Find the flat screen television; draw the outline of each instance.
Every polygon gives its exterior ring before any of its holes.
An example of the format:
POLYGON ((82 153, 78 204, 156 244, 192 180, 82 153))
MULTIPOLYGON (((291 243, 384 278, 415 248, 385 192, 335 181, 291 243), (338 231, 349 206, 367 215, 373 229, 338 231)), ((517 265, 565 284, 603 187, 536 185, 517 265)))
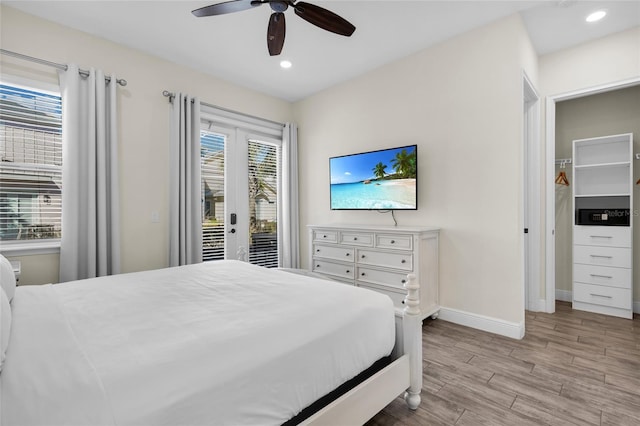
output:
POLYGON ((341 156, 331 157, 329 161, 330 177, 330 197, 332 210, 417 210, 417 145, 405 146, 341 156))

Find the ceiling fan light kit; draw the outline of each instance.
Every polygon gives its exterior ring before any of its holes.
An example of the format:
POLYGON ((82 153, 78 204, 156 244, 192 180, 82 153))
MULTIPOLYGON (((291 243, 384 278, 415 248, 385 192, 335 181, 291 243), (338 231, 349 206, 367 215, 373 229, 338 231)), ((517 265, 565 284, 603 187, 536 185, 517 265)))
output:
POLYGON ((284 43, 286 31, 286 25, 284 12, 290 7, 294 8, 295 14, 311 24, 330 32, 348 37, 352 35, 356 29, 354 25, 338 15, 328 10, 309 3, 292 0, 232 0, 193 10, 192 14, 197 17, 205 17, 226 14, 247 10, 268 3, 272 10, 267 29, 267 45, 270 56, 276 56, 281 53, 284 43))

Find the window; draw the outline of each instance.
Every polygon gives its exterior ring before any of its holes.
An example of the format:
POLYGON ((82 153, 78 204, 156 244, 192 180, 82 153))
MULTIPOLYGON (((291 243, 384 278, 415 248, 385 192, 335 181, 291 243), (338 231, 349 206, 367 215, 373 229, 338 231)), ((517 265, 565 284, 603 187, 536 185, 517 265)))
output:
POLYGON ((0 82, 0 239, 3 243, 14 241, 59 239, 61 235, 62 126, 62 107, 60 95, 0 82))

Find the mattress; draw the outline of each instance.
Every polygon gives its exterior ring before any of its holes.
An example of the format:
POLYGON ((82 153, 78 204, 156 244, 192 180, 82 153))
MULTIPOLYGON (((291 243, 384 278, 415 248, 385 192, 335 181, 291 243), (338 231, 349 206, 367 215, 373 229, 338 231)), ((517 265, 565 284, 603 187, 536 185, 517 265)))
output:
POLYGON ((180 267, 111 276, 54 285, 18 287, 12 306, 13 321, 6 360, 0 378, 1 425, 253 425, 282 424, 305 407, 372 365, 375 361, 390 354, 394 344, 394 307, 388 296, 360 288, 233 261, 218 261, 180 267))

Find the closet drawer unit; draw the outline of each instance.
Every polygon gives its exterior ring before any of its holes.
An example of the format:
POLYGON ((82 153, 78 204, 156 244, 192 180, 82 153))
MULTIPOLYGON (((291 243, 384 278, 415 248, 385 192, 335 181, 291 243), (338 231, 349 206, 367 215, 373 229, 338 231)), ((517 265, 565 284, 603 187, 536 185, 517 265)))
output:
POLYGON ((403 292, 398 292, 387 289, 389 288, 384 288, 372 286, 364 285, 366 284, 362 284, 358 286, 360 287, 372 290, 381 293, 385 294, 391 298, 395 307, 401 309, 405 307, 404 301, 406 294, 403 292))
POLYGON ((573 300, 579 302, 594 304, 622 309, 631 309, 631 289, 626 289, 579 283, 574 282, 573 289, 573 300))
POLYGON ((354 279, 354 266, 315 259, 314 258, 312 267, 312 271, 337 277, 347 279, 354 279))
POLYGON ((360 264, 370 265, 400 269, 404 271, 411 272, 413 269, 413 260, 411 252, 403 253, 392 253, 359 249, 357 255, 357 262, 360 264))
POLYGON ((573 237, 575 245, 591 245, 598 246, 621 247, 631 247, 631 231, 629 227, 603 226, 576 226, 574 229, 574 233, 573 237))
POLYGON ((363 267, 358 267, 356 279, 361 283, 369 283, 376 284, 388 287, 391 287, 405 291, 404 286, 407 280, 407 273, 400 273, 386 271, 363 267))
POLYGON ((631 249, 627 248, 602 247, 596 246, 591 246, 575 245, 574 248, 573 259, 574 263, 593 265, 627 268, 631 268, 631 249))
POLYGON ((331 259, 349 262, 353 262, 355 252, 354 248, 337 246, 320 245, 318 244, 313 246, 313 256, 316 258, 322 258, 331 259))
POLYGON ((338 232, 333 230, 314 230, 313 233, 313 240, 316 241, 320 241, 336 243, 338 240, 338 232))
POLYGON ((574 264, 573 275, 573 280, 582 283, 630 289, 632 288, 632 269, 588 265, 578 264, 574 264))
POLYGON ((340 243, 362 246, 373 246, 374 239, 373 234, 369 233, 360 233, 344 232, 340 232, 340 243))
POLYGON ((412 236, 408 235, 381 234, 380 234, 376 234, 376 247, 381 248, 393 249, 412 250, 412 236))

